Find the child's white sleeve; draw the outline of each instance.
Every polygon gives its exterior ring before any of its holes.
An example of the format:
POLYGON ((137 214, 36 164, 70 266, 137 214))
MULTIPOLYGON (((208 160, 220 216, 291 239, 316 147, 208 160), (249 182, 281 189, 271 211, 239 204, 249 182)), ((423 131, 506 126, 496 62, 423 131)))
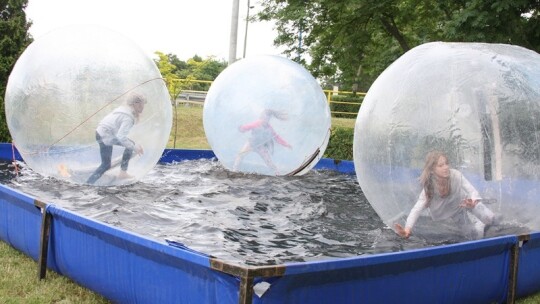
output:
POLYGON ((426 207, 427 202, 427 198, 424 190, 423 189, 417 201, 415 204, 408 215, 405 227, 406 228, 412 229, 415 224, 421 213, 426 207))

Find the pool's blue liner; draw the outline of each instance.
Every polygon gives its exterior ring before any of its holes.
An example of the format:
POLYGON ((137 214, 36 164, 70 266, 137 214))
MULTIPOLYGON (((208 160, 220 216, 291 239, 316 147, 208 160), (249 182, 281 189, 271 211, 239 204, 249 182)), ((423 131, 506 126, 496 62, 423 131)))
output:
MULTIPOLYGON (((415 250, 349 258, 261 267, 228 264, 210 257, 211 253, 201 254, 177 244, 156 241, 85 217, 55 206, 53 202, 47 202, 46 212, 52 217, 48 250, 47 267, 67 277, 117 303, 504 303, 513 292, 511 272, 517 266, 517 296, 521 297, 540 291, 540 232, 525 237, 509 236, 451 245, 415 250), (263 281, 271 285, 260 297, 253 292, 252 285, 261 286, 263 281)), ((41 209, 35 206, 36 198, 0 185, 0 239, 38 261, 42 218, 41 209)), ((166 150, 162 162, 215 157, 211 151, 189 150, 166 150)), ((316 167, 355 173, 352 162, 338 162, 324 158, 316 167)), ((3 143, 0 147, 0 158, 11 159, 11 146, 3 143)))

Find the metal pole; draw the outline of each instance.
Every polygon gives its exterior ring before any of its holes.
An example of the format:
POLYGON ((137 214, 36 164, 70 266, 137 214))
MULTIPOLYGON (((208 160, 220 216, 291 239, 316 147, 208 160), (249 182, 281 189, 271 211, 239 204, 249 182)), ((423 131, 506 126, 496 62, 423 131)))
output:
POLYGON ((235 62, 236 60, 237 46, 238 26, 239 4, 239 0, 233 0, 232 10, 231 23, 230 41, 229 52, 229 59, 228 63, 229 65, 235 62))
POLYGON ((47 266, 48 248, 51 226, 51 214, 47 212, 47 204, 38 200, 34 200, 34 205, 39 208, 40 208, 42 216, 40 238, 40 242, 38 264, 38 277, 41 281, 41 279, 45 279, 46 275, 47 266))
POLYGON ((246 21, 245 30, 244 43, 243 54, 243 58, 245 58, 246 54, 247 39, 248 33, 249 18, 250 6, 250 0, 248 0, 247 3, 247 8, 246 21))

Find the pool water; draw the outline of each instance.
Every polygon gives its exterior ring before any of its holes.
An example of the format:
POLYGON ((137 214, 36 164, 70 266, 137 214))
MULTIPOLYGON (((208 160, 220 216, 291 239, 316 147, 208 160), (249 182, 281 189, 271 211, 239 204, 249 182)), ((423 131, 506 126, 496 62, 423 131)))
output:
MULTIPOLYGON (((190 248, 228 262, 258 266, 347 257, 386 252, 392 252, 451 243, 461 240, 450 237, 429 237, 415 236, 405 240, 399 237, 381 221, 364 196, 354 176, 326 170, 311 170, 307 175, 296 177, 274 177, 230 172, 214 160, 203 159, 169 164, 159 164, 140 181, 128 186, 98 187, 74 184, 40 176, 23 163, 19 163, 19 173, 15 175, 13 165, 2 164, 0 178, 4 184, 33 196, 41 200, 122 229, 161 241, 172 241, 184 244, 190 248)), ((435 229, 430 229, 433 235, 444 233, 435 229)))

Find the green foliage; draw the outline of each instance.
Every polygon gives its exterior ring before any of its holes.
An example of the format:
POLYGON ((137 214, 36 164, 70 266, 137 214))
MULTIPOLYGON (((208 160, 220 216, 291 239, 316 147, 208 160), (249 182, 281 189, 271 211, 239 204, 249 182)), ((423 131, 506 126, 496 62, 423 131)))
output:
POLYGON ((354 130, 355 129, 351 128, 331 127, 331 133, 328 145, 325 151, 324 157, 330 158, 338 160, 353 160, 353 150, 354 130))
POLYGON ((11 247, 2 241, 0 241, 0 281, 0 303, 70 303, 93 304, 106 304, 111 302, 98 294, 78 285, 72 280, 48 269, 45 280, 37 281, 37 263, 29 257, 11 247))
POLYGON ((387 65, 411 47, 406 32, 414 32, 411 16, 399 14, 404 10, 410 11, 413 4, 408 5, 404 8, 403 2, 374 0, 314 1, 292 0, 287 1, 273 0, 267 0, 262 2, 264 8, 258 16, 260 20, 275 20, 279 35, 274 43, 286 46, 289 56, 293 53, 303 54, 308 53, 311 58, 311 62, 307 67, 315 77, 322 78, 327 82, 350 88, 354 85, 356 89, 364 91, 368 89, 370 84, 387 65), (303 38, 301 49, 295 45, 300 43, 296 37, 300 37, 301 32, 303 38))
MULTIPOLYGON (((177 74, 181 78, 188 78, 193 77, 194 79, 212 81, 227 67, 227 63, 223 61, 218 61, 213 58, 215 57, 210 57, 204 60, 197 56, 195 56, 187 61, 187 69, 177 74)), ((193 84, 192 90, 208 90, 210 85, 209 83, 205 84, 201 83, 193 84)))
POLYGON ((158 60, 155 61, 163 79, 165 79, 169 93, 171 97, 171 100, 175 100, 180 93, 182 89, 174 80, 176 78, 173 72, 177 69, 169 60, 168 56, 158 51, 154 52, 158 56, 158 60))
POLYGON ((339 112, 352 113, 357 114, 363 101, 364 97, 363 95, 337 95, 335 96, 331 96, 330 108, 332 112, 332 116, 335 117, 352 118, 356 118, 356 115, 344 114, 339 112))
POLYGON ((285 54, 304 64, 313 75, 323 81, 323 85, 334 84, 346 89, 366 91, 377 76, 391 63, 408 50, 418 45, 432 41, 466 41, 508 43, 520 45, 538 52, 540 48, 539 0, 468 0, 450 1, 428 0, 345 0, 341 1, 325 0, 312 1, 300 0, 262 0, 261 4, 263 8, 257 15, 257 19, 266 21, 271 20, 275 22, 278 35, 273 43, 286 47, 285 54), (312 59, 310 63, 305 62, 306 54, 312 59))
POLYGON ((167 79, 169 89, 173 99, 183 90, 207 91, 210 86, 210 82, 206 83, 189 81, 193 80, 213 81, 227 66, 226 61, 218 61, 213 56, 203 60, 200 56, 196 55, 186 61, 179 60, 176 55, 170 54, 166 55, 160 52, 155 52, 159 57, 156 63, 163 77, 167 79), (175 82, 171 82, 172 79, 183 79, 188 81, 175 82))
POLYGON ((522 46, 540 52, 540 21, 539 16, 540 2, 536 0, 470 0, 458 6, 459 10, 453 9, 451 17, 444 25, 446 39, 459 41, 477 41, 513 44, 522 46))
POLYGON ((11 138, 6 121, 4 99, 8 78, 16 61, 25 48, 30 44, 32 40, 27 31, 32 23, 26 21, 26 15, 24 11, 27 5, 27 0, 9 0, 0 2, 0 142, 10 142, 11 138))

